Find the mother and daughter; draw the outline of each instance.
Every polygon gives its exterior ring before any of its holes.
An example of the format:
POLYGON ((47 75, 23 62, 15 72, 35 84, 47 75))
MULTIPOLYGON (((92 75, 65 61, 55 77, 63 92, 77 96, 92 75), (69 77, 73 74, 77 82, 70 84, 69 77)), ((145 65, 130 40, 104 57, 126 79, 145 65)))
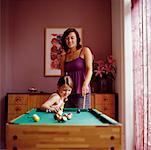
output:
POLYGON ((57 92, 53 93, 49 98, 41 107, 41 108, 46 110, 47 109, 53 112, 57 112, 60 108, 62 111, 64 107, 69 108, 89 108, 91 107, 90 88, 90 82, 92 75, 92 67, 93 59, 91 50, 87 47, 84 47, 80 44, 81 40, 79 34, 75 28, 69 28, 63 33, 62 40, 62 46, 65 51, 64 55, 62 56, 61 63, 61 73, 62 77, 58 80, 57 88, 57 92))

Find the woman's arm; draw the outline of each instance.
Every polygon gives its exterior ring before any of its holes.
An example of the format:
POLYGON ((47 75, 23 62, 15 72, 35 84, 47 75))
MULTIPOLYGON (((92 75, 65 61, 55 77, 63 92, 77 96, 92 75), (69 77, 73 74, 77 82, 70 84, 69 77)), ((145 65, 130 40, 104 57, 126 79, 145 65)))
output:
POLYGON ((61 56, 61 62, 60 60, 61 68, 61 76, 64 76, 64 66, 65 58, 65 54, 64 52, 61 56))
POLYGON ((87 93, 89 92, 88 86, 91 80, 92 75, 92 71, 93 67, 92 69, 93 59, 91 50, 87 47, 84 47, 83 50, 84 57, 85 61, 86 69, 86 75, 85 80, 83 84, 82 90, 82 94, 83 96, 87 93))

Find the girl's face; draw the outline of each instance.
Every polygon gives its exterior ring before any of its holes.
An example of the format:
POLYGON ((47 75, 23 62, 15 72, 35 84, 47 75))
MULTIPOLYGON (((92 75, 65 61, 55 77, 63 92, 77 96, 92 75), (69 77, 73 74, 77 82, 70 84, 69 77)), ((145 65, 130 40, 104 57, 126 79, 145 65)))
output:
POLYGON ((59 90, 58 91, 60 95, 62 98, 66 98, 71 94, 72 88, 66 84, 64 85, 63 85, 57 89, 59 90))
POLYGON ((75 33, 73 32, 69 33, 69 34, 65 39, 67 45, 70 49, 76 47, 77 45, 77 38, 75 33))

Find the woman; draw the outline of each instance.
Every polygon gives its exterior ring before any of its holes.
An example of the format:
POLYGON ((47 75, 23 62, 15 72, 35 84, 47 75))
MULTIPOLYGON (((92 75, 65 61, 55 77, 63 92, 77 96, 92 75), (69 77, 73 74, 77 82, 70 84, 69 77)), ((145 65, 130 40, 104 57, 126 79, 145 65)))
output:
POLYGON ((92 75, 92 55, 91 50, 87 47, 82 47, 82 45, 80 43, 80 38, 79 34, 76 29, 72 28, 68 28, 64 33, 62 37, 62 45, 65 51, 65 54, 63 55, 61 65, 62 63, 61 70, 62 75, 67 74, 65 75, 69 75, 72 78, 74 86, 73 87, 72 93, 69 97, 69 99, 66 104, 65 107, 78 108, 89 108, 91 107, 90 94, 90 82, 92 75))

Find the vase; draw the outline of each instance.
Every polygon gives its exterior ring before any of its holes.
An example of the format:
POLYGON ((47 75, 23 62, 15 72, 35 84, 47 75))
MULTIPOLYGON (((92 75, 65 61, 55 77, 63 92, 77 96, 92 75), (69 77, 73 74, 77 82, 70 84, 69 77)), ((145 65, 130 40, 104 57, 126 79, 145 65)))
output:
POLYGON ((100 85, 101 81, 100 83, 101 80, 98 78, 94 78, 96 79, 91 80, 91 92, 94 93, 100 93, 100 85))
POLYGON ((114 91, 114 80, 113 80, 109 78, 98 78, 94 80, 91 82, 91 91, 94 93, 113 93, 114 91))
POLYGON ((109 78, 103 78, 102 80, 101 78, 100 85, 100 93, 112 93, 113 91, 113 80, 109 78))

